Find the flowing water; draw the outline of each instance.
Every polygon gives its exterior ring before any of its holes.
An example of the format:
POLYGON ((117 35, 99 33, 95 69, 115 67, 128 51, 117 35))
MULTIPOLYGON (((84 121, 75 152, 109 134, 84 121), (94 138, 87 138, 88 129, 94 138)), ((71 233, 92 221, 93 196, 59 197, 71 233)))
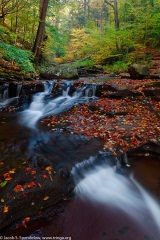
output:
POLYGON ((132 174, 128 177, 125 177, 124 175, 117 173, 116 169, 108 164, 107 163, 97 167, 93 165, 94 158, 93 157, 83 163, 78 164, 72 169, 72 173, 76 182, 78 181, 75 191, 77 197, 84 200, 88 199, 88 200, 96 203, 103 204, 104 208, 109 208, 114 209, 119 212, 126 215, 133 220, 137 224, 154 239, 153 237, 160 233, 160 206, 150 195, 134 178, 132 174), (84 166, 89 164, 93 166, 90 170, 84 168, 84 166), (81 176, 81 181, 79 180, 81 176))
MULTIPOLYGON (((76 185, 75 192, 75 199, 69 203, 63 214, 58 216, 58 220, 52 219, 50 225, 39 230, 39 236, 71 236, 73 240, 99 240, 103 239, 110 240, 160 240, 160 208, 159 204, 138 182, 132 174, 126 176, 121 171, 117 171, 116 166, 111 166, 110 158, 106 155, 97 161, 97 157, 90 157, 89 160, 81 161, 86 159, 86 155, 96 154, 97 150, 95 144, 87 149, 87 144, 84 146, 74 147, 74 140, 58 132, 59 136, 52 137, 47 131, 43 134, 37 126, 37 122, 42 118, 47 116, 61 113, 70 109, 76 104, 95 98, 96 85, 86 85, 74 92, 72 96, 69 95, 70 87, 72 83, 67 84, 67 87, 62 91, 62 95, 56 98, 49 98, 55 82, 44 82, 44 92, 36 93, 33 97, 32 101, 28 108, 22 112, 18 114, 18 122, 8 123, 0 127, 1 133, 0 146, 12 141, 20 146, 18 151, 28 156, 32 151, 32 155, 38 154, 47 158, 51 161, 60 162, 67 164, 67 160, 72 167, 75 162, 83 161, 75 165, 72 169, 72 174, 76 185), (26 127, 30 129, 26 132, 26 127), (34 150, 36 145, 36 152, 34 150), (87 154, 84 154, 85 150, 87 154)), ((7 97, 7 92, 4 92, 3 101, 0 103, 0 107, 9 104, 10 100, 7 97)), ((17 87, 17 97, 19 96, 22 86, 17 87)))
POLYGON ((63 89, 62 96, 61 96, 48 101, 45 97, 50 95, 54 84, 54 82, 49 82, 48 84, 44 83, 45 88, 45 92, 38 93, 33 96, 33 100, 28 109, 22 112, 20 120, 21 123, 31 128, 36 128, 36 124, 39 119, 50 115, 56 115, 63 112, 70 110, 74 105, 81 102, 85 102, 90 98, 95 98, 96 85, 86 86, 84 86, 80 89, 74 92, 73 96, 69 96, 70 85, 70 83, 64 91, 63 89))

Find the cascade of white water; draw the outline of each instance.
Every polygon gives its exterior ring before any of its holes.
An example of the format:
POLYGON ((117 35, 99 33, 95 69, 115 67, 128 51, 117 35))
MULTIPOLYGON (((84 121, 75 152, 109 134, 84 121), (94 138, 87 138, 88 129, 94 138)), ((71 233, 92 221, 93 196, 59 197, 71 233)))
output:
POLYGON ((8 93, 8 88, 4 90, 2 100, 5 101, 8 99, 9 91, 8 93))
MULTIPOLYGON (((93 157, 83 163, 77 164, 72 170, 72 174, 76 183, 78 183, 75 190, 77 196, 83 199, 87 199, 90 201, 96 202, 110 208, 111 207, 125 213, 146 231, 147 231, 152 222, 159 233, 160 233, 160 207, 158 203, 149 195, 137 181, 132 178, 129 179, 121 174, 117 174, 114 168, 106 164, 97 167, 92 165, 92 167, 89 171, 83 166, 93 163, 94 159, 93 157), (147 226, 146 221, 148 224, 147 226), (81 176, 81 182, 80 178, 81 176)), ((152 229, 148 230, 153 234, 152 229)))
POLYGON ((20 119, 21 123, 27 125, 28 127, 35 128, 37 122, 40 118, 45 117, 51 115, 55 115, 68 110, 72 108, 73 107, 75 103, 82 102, 80 101, 84 102, 89 98, 87 93, 87 96, 84 96, 84 92, 87 87, 88 87, 89 90, 93 88, 91 86, 86 86, 86 85, 79 89, 74 93, 72 97, 69 94, 71 83, 66 83, 67 86, 65 90, 62 91, 62 96, 52 99, 47 102, 45 100, 45 96, 49 95, 51 93, 53 86, 54 82, 49 81, 51 82, 44 82, 44 92, 38 93, 33 96, 33 100, 28 109, 23 112, 20 119))
POLYGON ((20 85, 17 85, 17 97, 19 97, 22 87, 22 84, 18 84, 20 85))
POLYGON ((68 86, 66 90, 63 90, 62 95, 64 97, 68 97, 69 92, 70 88, 70 86, 68 86))

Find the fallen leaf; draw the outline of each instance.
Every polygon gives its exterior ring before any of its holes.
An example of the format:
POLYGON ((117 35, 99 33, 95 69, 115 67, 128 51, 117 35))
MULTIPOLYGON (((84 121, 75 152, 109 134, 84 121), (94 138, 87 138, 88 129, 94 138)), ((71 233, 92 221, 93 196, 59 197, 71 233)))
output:
POLYGON ((51 171, 51 167, 49 166, 50 167, 46 167, 45 170, 50 171, 51 171))
POLYGON ((6 173, 3 175, 5 179, 6 178, 8 177, 9 178, 10 177, 10 173, 6 173))
POLYGON ((1 199, 1 202, 4 203, 4 199, 1 199))
POLYGON ((24 170, 27 172, 31 170, 32 169, 28 167, 24 170))
POLYGON ((20 228, 19 227, 18 223, 17 225, 16 223, 16 229, 20 228))
POLYGON ((13 179, 10 177, 5 178, 6 181, 9 181, 13 179))
POLYGON ((4 165, 4 163, 2 162, 0 162, 0 166, 4 165))
POLYGON ((27 218, 23 219, 22 224, 25 228, 27 228, 27 224, 30 220, 30 217, 25 217, 27 218))
POLYGON ((23 185, 16 185, 15 189, 14 187, 14 192, 18 193, 19 192, 23 191, 25 189, 21 186, 23 185))
POLYGON ((28 183, 24 186, 28 188, 34 188, 32 187, 36 186, 35 182, 31 182, 29 183, 28 183))
POLYGON ((48 176, 44 174, 43 177, 43 178, 47 179, 45 178, 48 178, 48 176))
POLYGON ((3 212, 6 213, 8 212, 8 207, 5 205, 3 209, 3 212))
POLYGON ((7 183, 7 181, 4 181, 0 183, 0 187, 4 187, 7 183))
POLYGON ((16 172, 14 170, 10 170, 9 173, 10 174, 14 174, 16 172))
POLYGON ((47 195, 43 200, 45 201, 49 199, 49 197, 47 195))

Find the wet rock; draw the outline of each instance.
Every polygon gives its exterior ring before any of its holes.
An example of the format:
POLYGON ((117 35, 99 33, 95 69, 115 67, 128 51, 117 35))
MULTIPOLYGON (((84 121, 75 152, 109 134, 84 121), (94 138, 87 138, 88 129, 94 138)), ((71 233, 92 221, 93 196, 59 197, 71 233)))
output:
POLYGON ((103 65, 107 64, 111 64, 109 65, 113 64, 118 61, 122 60, 122 54, 119 54, 115 55, 109 56, 104 59, 103 60, 103 65))
POLYGON ((157 73, 150 75, 150 78, 153 79, 160 79, 160 73, 157 73))
POLYGON ((115 93, 108 94, 104 95, 104 97, 111 98, 124 99, 122 98, 131 97, 142 96, 142 93, 140 92, 134 92, 128 89, 122 89, 124 90, 119 90, 115 93))
POLYGON ((12 98, 17 96, 17 84, 13 83, 10 83, 9 86, 9 97, 12 98))
POLYGON ((150 70, 147 66, 138 64, 133 64, 132 66, 128 68, 128 72, 129 72, 131 78, 134 79, 140 79, 138 80, 146 78, 150 76, 150 70))
POLYGON ((76 69, 78 70, 78 75, 82 77, 88 77, 88 75, 89 75, 87 71, 84 67, 80 67, 76 69))
POLYGON ((63 176, 61 177, 57 174, 53 174, 51 179, 46 172, 45 174, 37 171, 36 175, 36 179, 34 181, 35 185, 29 188, 25 187, 23 191, 15 192, 14 189, 17 185, 22 186, 28 182, 31 183, 31 176, 29 181, 29 174, 24 171, 15 177, 15 178, 13 183, 9 184, 5 191, 1 195, 4 200, 5 198, 5 203, 8 208, 8 212, 4 213, 3 210, 3 204, 0 204, 0 210, 1 208, 0 217, 0 230, 13 223, 17 221, 26 217, 31 217, 35 216, 40 212, 44 212, 46 208, 50 207, 60 202, 64 197, 69 195, 73 190, 74 185, 72 180, 70 174, 66 174, 63 170, 61 173, 63 176))
POLYGON ((77 69, 74 65, 68 64, 63 64, 55 67, 42 69, 41 68, 40 73, 41 77, 45 78, 46 79, 78 79, 79 77, 77 69))
POLYGON ((103 91, 109 90, 107 91, 117 92, 118 89, 117 88, 112 86, 108 84, 99 84, 101 85, 97 85, 96 90, 96 95, 97 97, 101 97, 103 95, 103 91))
POLYGON ((122 79, 130 79, 130 74, 128 73, 121 73, 120 76, 122 79))

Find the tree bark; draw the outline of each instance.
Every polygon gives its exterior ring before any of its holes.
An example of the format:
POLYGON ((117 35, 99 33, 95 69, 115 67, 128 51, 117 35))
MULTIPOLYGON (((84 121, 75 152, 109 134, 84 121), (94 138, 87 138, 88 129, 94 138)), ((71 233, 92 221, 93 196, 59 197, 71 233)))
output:
POLYGON ((48 6, 49 2, 49 0, 40 0, 40 19, 38 28, 36 37, 32 51, 34 54, 35 58, 35 62, 38 62, 39 61, 39 57, 41 52, 41 46, 44 39, 45 25, 45 21, 47 13, 48 6))
POLYGON ((117 0, 114 0, 114 4, 113 5, 110 1, 106 0, 105 1, 105 3, 113 8, 114 12, 115 26, 116 29, 119 29, 120 25, 119 24, 119 18, 118 9, 118 5, 117 0))
POLYGON ((114 0, 114 8, 115 22, 115 28, 118 29, 119 29, 119 20, 118 11, 118 7, 117 0, 114 0))
POLYGON ((87 0, 84 0, 84 28, 86 28, 87 14, 87 0))

